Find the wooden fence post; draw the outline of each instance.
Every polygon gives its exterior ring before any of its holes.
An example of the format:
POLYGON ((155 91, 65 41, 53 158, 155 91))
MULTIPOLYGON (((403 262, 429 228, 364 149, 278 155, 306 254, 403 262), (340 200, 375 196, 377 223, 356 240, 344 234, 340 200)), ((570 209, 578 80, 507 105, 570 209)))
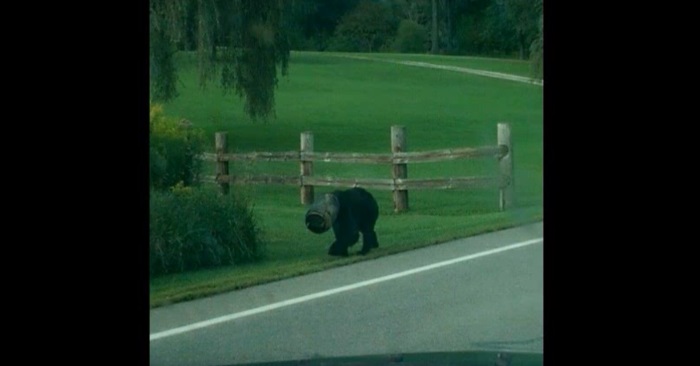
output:
MULTIPOLYGON (((302 157, 300 160, 300 170, 302 183, 300 191, 301 203, 305 205, 313 203, 314 199, 314 186, 302 184, 304 177, 309 177, 313 175, 313 161, 305 161, 302 157)), ((311 131, 301 132, 300 141, 300 152, 312 153, 314 149, 314 143, 313 134, 311 131)))
MULTIPOLYGON (((406 145, 405 126, 393 125, 395 126, 391 126, 391 145, 392 153, 402 152, 406 152, 406 145)), ((400 190, 394 189, 393 192, 394 212, 402 212, 408 210, 408 190, 400 190)), ((403 179, 407 178, 407 164, 392 164, 392 178, 396 179, 400 178, 403 179)))
MULTIPOLYGON (((217 156, 216 171, 217 181, 219 176, 223 175, 228 176, 229 174, 229 160, 224 161, 218 160, 221 154, 227 154, 227 132, 215 132, 215 147, 217 156)), ((220 192, 226 196, 229 192, 229 181, 225 182, 220 182, 220 192)))
POLYGON ((507 123, 497 123, 497 139, 498 145, 503 145, 507 147, 507 154, 499 159, 501 182, 499 202, 499 206, 501 211, 512 208, 514 203, 514 185, 513 152, 510 125, 507 123))

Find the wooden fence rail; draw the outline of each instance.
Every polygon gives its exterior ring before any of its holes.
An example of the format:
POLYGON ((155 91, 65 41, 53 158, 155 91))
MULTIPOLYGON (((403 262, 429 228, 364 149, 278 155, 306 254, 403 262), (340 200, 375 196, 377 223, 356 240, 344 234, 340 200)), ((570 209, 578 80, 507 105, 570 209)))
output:
POLYGON ((272 152, 228 153, 226 132, 216 132, 216 153, 204 153, 199 156, 201 160, 216 162, 216 176, 202 176, 203 182, 220 184, 222 194, 228 194, 230 184, 271 184, 300 186, 301 204, 309 204, 314 201, 314 186, 354 187, 358 186, 373 189, 393 191, 394 210, 399 213, 408 209, 408 190, 435 189, 460 189, 480 187, 499 187, 499 209, 504 210, 512 207, 514 200, 513 155, 509 123, 498 123, 497 128, 497 146, 470 147, 416 152, 406 152, 405 128, 401 126, 392 126, 391 133, 392 153, 357 153, 317 152, 313 151, 313 134, 308 131, 300 133, 300 151, 272 152), (407 164, 435 162, 469 158, 482 158, 485 157, 496 158, 499 162, 500 175, 496 177, 458 177, 427 179, 414 179, 408 178, 407 164), (392 178, 357 178, 317 177, 313 175, 313 162, 339 163, 392 164, 392 178), (229 175, 229 161, 300 161, 300 176, 257 175, 253 176, 229 175))
POLYGON ((200 159, 213 162, 220 161, 249 161, 282 162, 304 160, 304 161, 334 163, 392 164, 424 163, 446 161, 467 158, 492 157, 499 158, 507 154, 507 146, 489 146, 473 148, 461 148, 436 150, 420 152, 378 153, 349 153, 327 152, 302 152, 298 151, 276 152, 256 152, 218 155, 214 153, 204 153, 200 155, 200 159))

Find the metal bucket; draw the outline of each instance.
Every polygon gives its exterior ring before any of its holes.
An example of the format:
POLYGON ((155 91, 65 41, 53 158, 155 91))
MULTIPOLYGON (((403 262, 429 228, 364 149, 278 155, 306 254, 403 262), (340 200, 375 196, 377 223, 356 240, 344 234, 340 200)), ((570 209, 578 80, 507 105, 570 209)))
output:
POLYGON ((312 204, 305 216, 305 221, 307 229, 317 234, 323 233, 329 230, 333 225, 337 217, 339 208, 339 203, 336 197, 332 194, 328 193, 321 199, 312 204))

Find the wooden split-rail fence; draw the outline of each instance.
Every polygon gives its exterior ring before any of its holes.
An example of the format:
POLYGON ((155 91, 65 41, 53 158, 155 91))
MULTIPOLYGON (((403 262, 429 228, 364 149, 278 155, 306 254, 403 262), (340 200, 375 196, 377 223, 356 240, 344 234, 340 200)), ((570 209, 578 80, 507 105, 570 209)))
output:
POLYGON ((228 153, 227 132, 216 132, 215 137, 216 153, 203 153, 200 158, 207 161, 216 162, 216 176, 203 176, 203 181, 219 184, 222 194, 228 194, 230 184, 271 184, 300 186, 301 203, 307 205, 314 202, 314 186, 355 187, 393 191, 394 212, 402 212, 408 209, 408 191, 418 189, 452 189, 494 186, 499 188, 499 206, 502 211, 512 207, 514 200, 513 157, 510 128, 509 123, 497 123, 497 144, 493 146, 456 148, 418 152, 406 152, 406 130, 404 126, 391 126, 391 153, 360 153, 318 152, 314 151, 314 137, 312 131, 302 132, 300 138, 300 147, 299 151, 271 152, 228 153), (433 179, 408 179, 407 164, 445 161, 466 158, 497 158, 500 168, 498 177, 457 177, 433 179), (313 173, 314 162, 374 164, 392 164, 392 178, 356 178, 316 177, 313 173), (229 161, 298 161, 300 166, 300 176, 259 175, 255 176, 238 176, 230 174, 229 161))

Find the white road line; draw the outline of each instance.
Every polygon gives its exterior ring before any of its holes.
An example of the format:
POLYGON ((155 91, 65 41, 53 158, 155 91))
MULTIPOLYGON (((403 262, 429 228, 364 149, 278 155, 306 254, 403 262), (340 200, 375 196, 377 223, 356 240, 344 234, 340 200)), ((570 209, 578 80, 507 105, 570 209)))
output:
POLYGON ((538 238, 505 246, 428 265, 356 283, 295 298, 227 315, 160 332, 150 334, 150 341, 185 333, 194 330, 229 321, 295 304, 336 294, 383 282, 454 264, 530 245, 542 242, 544 238, 538 238))

